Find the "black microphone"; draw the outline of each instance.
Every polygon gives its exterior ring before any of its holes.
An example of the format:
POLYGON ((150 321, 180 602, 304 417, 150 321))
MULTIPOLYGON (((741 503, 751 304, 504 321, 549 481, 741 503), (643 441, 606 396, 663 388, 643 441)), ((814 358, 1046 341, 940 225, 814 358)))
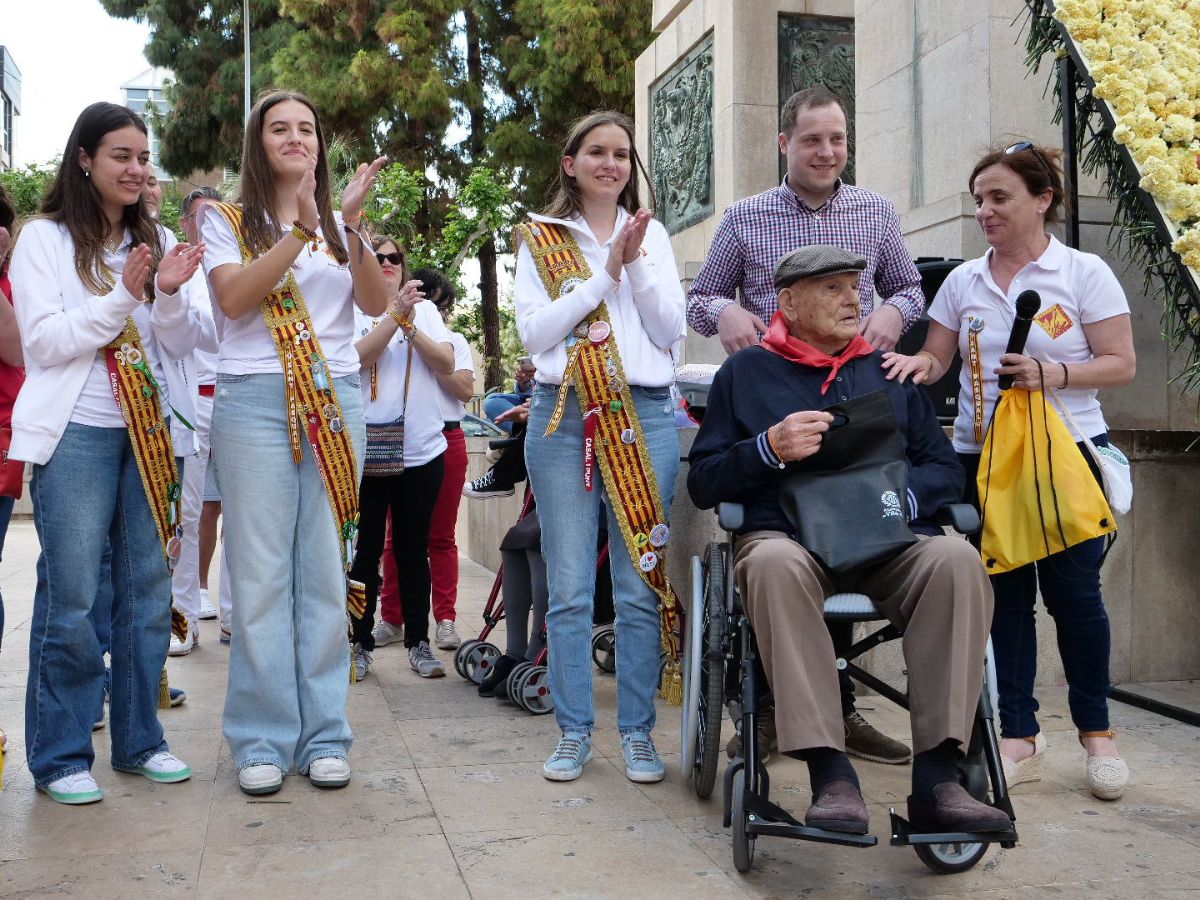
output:
MULTIPOLYGON (((1013 326, 1005 352, 1007 354, 1022 354, 1030 331, 1033 318, 1040 308, 1041 298, 1036 290, 1026 290, 1019 295, 1015 304, 1015 317, 1013 326)), ((1010 374, 1001 374, 998 379, 999 390, 1006 390, 1012 387, 1014 380, 1014 376, 1010 374)))

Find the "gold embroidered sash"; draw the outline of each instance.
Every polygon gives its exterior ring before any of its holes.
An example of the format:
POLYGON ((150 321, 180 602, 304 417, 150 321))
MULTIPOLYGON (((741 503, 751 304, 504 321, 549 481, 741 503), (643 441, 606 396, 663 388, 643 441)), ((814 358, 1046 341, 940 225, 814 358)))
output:
MULTIPOLYGON (((670 660, 662 678, 661 695, 675 706, 683 701, 677 630, 679 602, 666 574, 665 548, 670 536, 665 510, 634 401, 628 385, 606 303, 602 303, 568 337, 568 362, 546 435, 553 434, 561 421, 570 388, 574 385, 584 418, 585 434, 583 473, 586 491, 592 490, 592 464, 597 460, 616 520, 631 558, 643 578, 659 598, 661 643, 670 660)), ((592 277, 591 269, 570 230, 552 224, 533 222, 516 227, 513 244, 523 240, 530 250, 543 284, 553 301, 592 277)))
POLYGON ((974 409, 973 422, 973 431, 976 444, 982 444, 984 437, 984 398, 982 365, 980 349, 980 333, 984 326, 984 320, 970 316, 968 326, 968 360, 974 409))
MULTIPOLYGON (((181 521, 181 505, 182 487, 170 432, 162 411, 161 390, 154 377, 137 327, 132 317, 127 317, 124 330, 103 349, 111 388, 126 425, 144 490, 153 516, 168 570, 172 571, 180 555, 183 532, 181 521)), ((172 603, 172 632, 182 641, 186 639, 189 625, 187 619, 172 603)))
MULTIPOLYGON (((352 563, 359 518, 358 480, 355 454, 341 405, 304 298, 293 272, 290 268, 278 286, 261 301, 260 308, 266 326, 274 341, 284 374, 289 434, 294 462, 302 461, 302 440, 307 439, 327 494, 338 533, 344 569, 348 572, 352 563)), ((243 212, 239 206, 214 202, 213 207, 221 213, 237 237, 244 267, 255 259, 242 232, 243 212)), ((347 608, 350 616, 358 620, 365 614, 366 600, 365 585, 347 577, 347 608)))

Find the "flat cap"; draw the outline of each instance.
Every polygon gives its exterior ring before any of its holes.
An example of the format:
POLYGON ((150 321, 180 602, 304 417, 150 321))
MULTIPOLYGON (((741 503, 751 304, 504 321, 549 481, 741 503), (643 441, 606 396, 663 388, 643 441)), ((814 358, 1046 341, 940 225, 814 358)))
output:
POLYGON ((780 290, 803 278, 820 277, 849 272, 862 272, 867 266, 866 260, 844 249, 830 245, 817 244, 801 247, 788 254, 778 262, 774 275, 774 288, 780 290))

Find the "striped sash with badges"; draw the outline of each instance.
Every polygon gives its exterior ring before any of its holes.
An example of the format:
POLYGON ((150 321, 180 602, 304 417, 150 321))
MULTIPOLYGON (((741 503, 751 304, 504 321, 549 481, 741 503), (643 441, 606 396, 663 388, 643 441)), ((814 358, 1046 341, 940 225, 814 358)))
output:
MULTIPOLYGON (((153 516, 168 570, 172 572, 181 552, 181 504, 182 488, 169 428, 162 412, 160 387, 153 375, 137 326, 132 317, 127 317, 124 330, 103 349, 112 392, 126 425, 144 490, 153 516)), ((182 641, 186 639, 189 626, 187 619, 172 602, 172 632, 182 641)))
MULTIPOLYGON (((597 462, 625 544, 642 577, 659 598, 661 642, 670 659, 659 689, 666 700, 676 706, 682 702, 682 682, 677 631, 679 602, 666 574, 665 547, 670 537, 666 514, 631 391, 627 382, 605 301, 569 335, 567 365, 546 435, 553 435, 561 421, 571 386, 575 387, 584 420, 583 478, 586 491, 594 489, 594 469, 597 462)), ((554 301, 588 280, 593 273, 570 230, 554 224, 531 222, 515 228, 514 245, 523 240, 529 248, 547 293, 554 301)))
MULTIPOLYGON (((307 439, 328 496, 337 530, 344 569, 348 572, 352 563, 359 518, 358 480, 355 455, 340 403, 305 301, 291 268, 260 304, 260 309, 279 356, 285 381, 288 427, 294 463, 302 462, 302 441, 307 439)), ((242 232, 243 212, 240 207, 225 203, 212 203, 226 220, 237 237, 244 267, 255 259, 242 232)), ((347 577, 347 610, 354 619, 364 616, 366 603, 365 585, 347 577)), ((314 242, 309 251, 316 252, 320 245, 314 242)))

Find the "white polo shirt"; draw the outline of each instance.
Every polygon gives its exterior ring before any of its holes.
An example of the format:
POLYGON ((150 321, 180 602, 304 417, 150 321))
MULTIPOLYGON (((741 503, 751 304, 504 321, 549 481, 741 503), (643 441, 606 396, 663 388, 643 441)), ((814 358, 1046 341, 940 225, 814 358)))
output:
MULTIPOLYGON (((369 424, 388 424, 403 415, 405 420, 404 447, 404 461, 407 468, 426 464, 444 452, 447 446, 443 431, 443 418, 440 403, 440 387, 434 375, 415 348, 412 353, 412 371, 406 405, 404 398, 404 388, 409 356, 409 343, 401 330, 397 329, 375 366, 376 399, 372 399, 371 367, 363 367, 361 380, 365 421, 369 424)), ((417 329, 439 343, 451 343, 450 334, 432 303, 423 300, 414 306, 414 321, 417 329)), ((355 341, 362 340, 381 320, 370 317, 355 309, 355 341)))
MULTIPOLYGON (((928 310, 930 318, 957 334, 962 361, 958 413, 955 423, 953 444, 959 453, 980 453, 981 445, 974 436, 974 412, 968 342, 971 325, 978 329, 986 428, 999 395, 998 376, 993 372, 1006 349, 1013 325, 1016 298, 1026 290, 1037 290, 1042 302, 1029 334, 1024 354, 1051 365, 1045 373, 1049 384, 1060 384, 1062 372, 1057 363, 1078 364, 1094 359, 1082 326, 1130 313, 1127 299, 1115 275, 1098 256, 1068 248, 1052 236, 1042 256, 1025 266, 1011 282, 1007 295, 997 286, 990 272, 991 248, 984 256, 961 265, 950 273, 928 310)), ((1056 394, 1085 432, 1076 438, 1094 437, 1107 431, 1096 390, 1068 388, 1056 394)))

